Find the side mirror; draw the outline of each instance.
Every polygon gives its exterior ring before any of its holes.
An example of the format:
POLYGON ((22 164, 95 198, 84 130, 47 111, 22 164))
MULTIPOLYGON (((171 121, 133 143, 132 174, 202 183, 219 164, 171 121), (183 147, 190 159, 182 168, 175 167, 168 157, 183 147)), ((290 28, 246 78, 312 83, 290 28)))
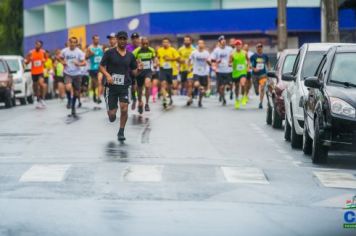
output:
POLYGON ((276 72, 274 71, 269 71, 268 73, 267 71, 267 76, 273 78, 277 78, 276 72))
POLYGON ((319 81, 318 77, 314 77, 315 76, 311 77, 307 77, 304 81, 304 85, 309 88, 321 89, 320 88, 322 87, 322 83, 319 81))
POLYGON ((295 76, 291 73, 286 73, 282 75, 282 80, 285 81, 295 81, 296 80, 295 76))

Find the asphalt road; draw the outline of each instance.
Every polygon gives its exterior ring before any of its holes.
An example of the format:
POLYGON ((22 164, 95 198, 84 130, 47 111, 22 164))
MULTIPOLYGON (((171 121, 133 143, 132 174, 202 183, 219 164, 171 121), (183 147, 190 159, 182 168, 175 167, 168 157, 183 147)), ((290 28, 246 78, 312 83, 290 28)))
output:
POLYGON ((265 112, 257 109, 257 99, 253 98, 246 108, 236 111, 230 100, 227 107, 222 107, 215 97, 205 100, 205 108, 198 108, 196 103, 191 107, 185 107, 185 98, 175 98, 175 106, 164 112, 158 104, 153 104, 151 112, 139 116, 131 110, 126 131, 127 141, 123 146, 116 141, 117 123, 111 124, 107 119, 104 105, 98 110, 88 101, 79 112, 80 120, 68 120, 65 104, 58 101, 49 101, 47 110, 37 110, 32 106, 23 106, 8 110, 0 109, 0 236, 57 235, 153 236, 266 235, 323 235, 356 235, 356 229, 343 229, 344 203, 356 194, 356 157, 346 155, 332 154, 328 165, 313 165, 309 157, 298 150, 292 150, 289 144, 283 140, 283 131, 273 129, 265 124, 265 112))

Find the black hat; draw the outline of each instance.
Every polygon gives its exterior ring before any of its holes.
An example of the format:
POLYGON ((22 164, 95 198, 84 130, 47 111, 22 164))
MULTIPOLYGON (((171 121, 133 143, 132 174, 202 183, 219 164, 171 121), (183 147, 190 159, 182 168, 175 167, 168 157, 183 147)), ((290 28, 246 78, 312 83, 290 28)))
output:
POLYGON ((128 36, 127 32, 123 31, 119 31, 116 35, 117 38, 123 37, 127 39, 128 37, 128 36))
POLYGON ((131 39, 135 38, 139 38, 140 37, 138 33, 135 32, 131 34, 131 39))
POLYGON ((111 32, 108 36, 107 34, 107 39, 113 38, 117 36, 116 35, 113 31, 112 34, 111 32))

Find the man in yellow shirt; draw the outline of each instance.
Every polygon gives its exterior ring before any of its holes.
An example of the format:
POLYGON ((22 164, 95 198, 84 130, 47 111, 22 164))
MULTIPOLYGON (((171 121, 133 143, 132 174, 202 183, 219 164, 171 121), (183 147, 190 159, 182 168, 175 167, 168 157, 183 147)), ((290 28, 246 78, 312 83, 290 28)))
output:
POLYGON ((170 41, 167 37, 162 40, 162 45, 157 51, 157 57, 159 61, 160 71, 159 75, 161 83, 161 94, 163 97, 163 105, 165 109, 167 106, 167 97, 169 96, 170 100, 169 105, 173 105, 172 94, 173 72, 174 62, 175 64, 179 60, 179 56, 178 51, 174 48, 170 46, 170 41), (168 89, 168 94, 167 92, 168 89))
POLYGON ((184 46, 180 47, 178 51, 180 56, 180 73, 181 81, 182 91, 185 90, 189 95, 189 91, 192 90, 193 86, 193 82, 192 80, 193 76, 192 67, 193 66, 189 65, 189 60, 192 53, 195 49, 192 45, 192 38, 189 36, 185 36, 184 39, 184 46))

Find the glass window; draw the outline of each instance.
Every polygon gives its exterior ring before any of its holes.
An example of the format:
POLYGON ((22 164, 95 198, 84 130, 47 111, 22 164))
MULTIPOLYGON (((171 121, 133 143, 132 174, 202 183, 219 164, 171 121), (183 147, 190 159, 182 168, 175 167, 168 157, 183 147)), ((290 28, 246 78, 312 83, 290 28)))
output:
POLYGON ((283 66, 282 74, 283 72, 283 74, 292 72, 293 70, 293 66, 296 59, 296 56, 298 55, 288 55, 285 59, 283 66))
POLYGON ((304 61, 301 76, 302 74, 302 79, 305 79, 306 77, 310 77, 315 75, 317 69, 325 53, 325 51, 308 51, 306 57, 304 61))
POLYGON ((0 73, 6 73, 7 71, 5 67, 5 64, 2 62, 0 62, 0 73))
POLYGON ((6 63, 7 62, 9 66, 11 71, 16 71, 16 72, 20 70, 20 66, 18 60, 16 59, 6 59, 6 63))
POLYGON ((356 65, 356 53, 339 53, 335 55, 335 57, 332 69, 330 76, 330 80, 331 82, 344 83, 356 84, 356 75, 355 71, 356 65))

